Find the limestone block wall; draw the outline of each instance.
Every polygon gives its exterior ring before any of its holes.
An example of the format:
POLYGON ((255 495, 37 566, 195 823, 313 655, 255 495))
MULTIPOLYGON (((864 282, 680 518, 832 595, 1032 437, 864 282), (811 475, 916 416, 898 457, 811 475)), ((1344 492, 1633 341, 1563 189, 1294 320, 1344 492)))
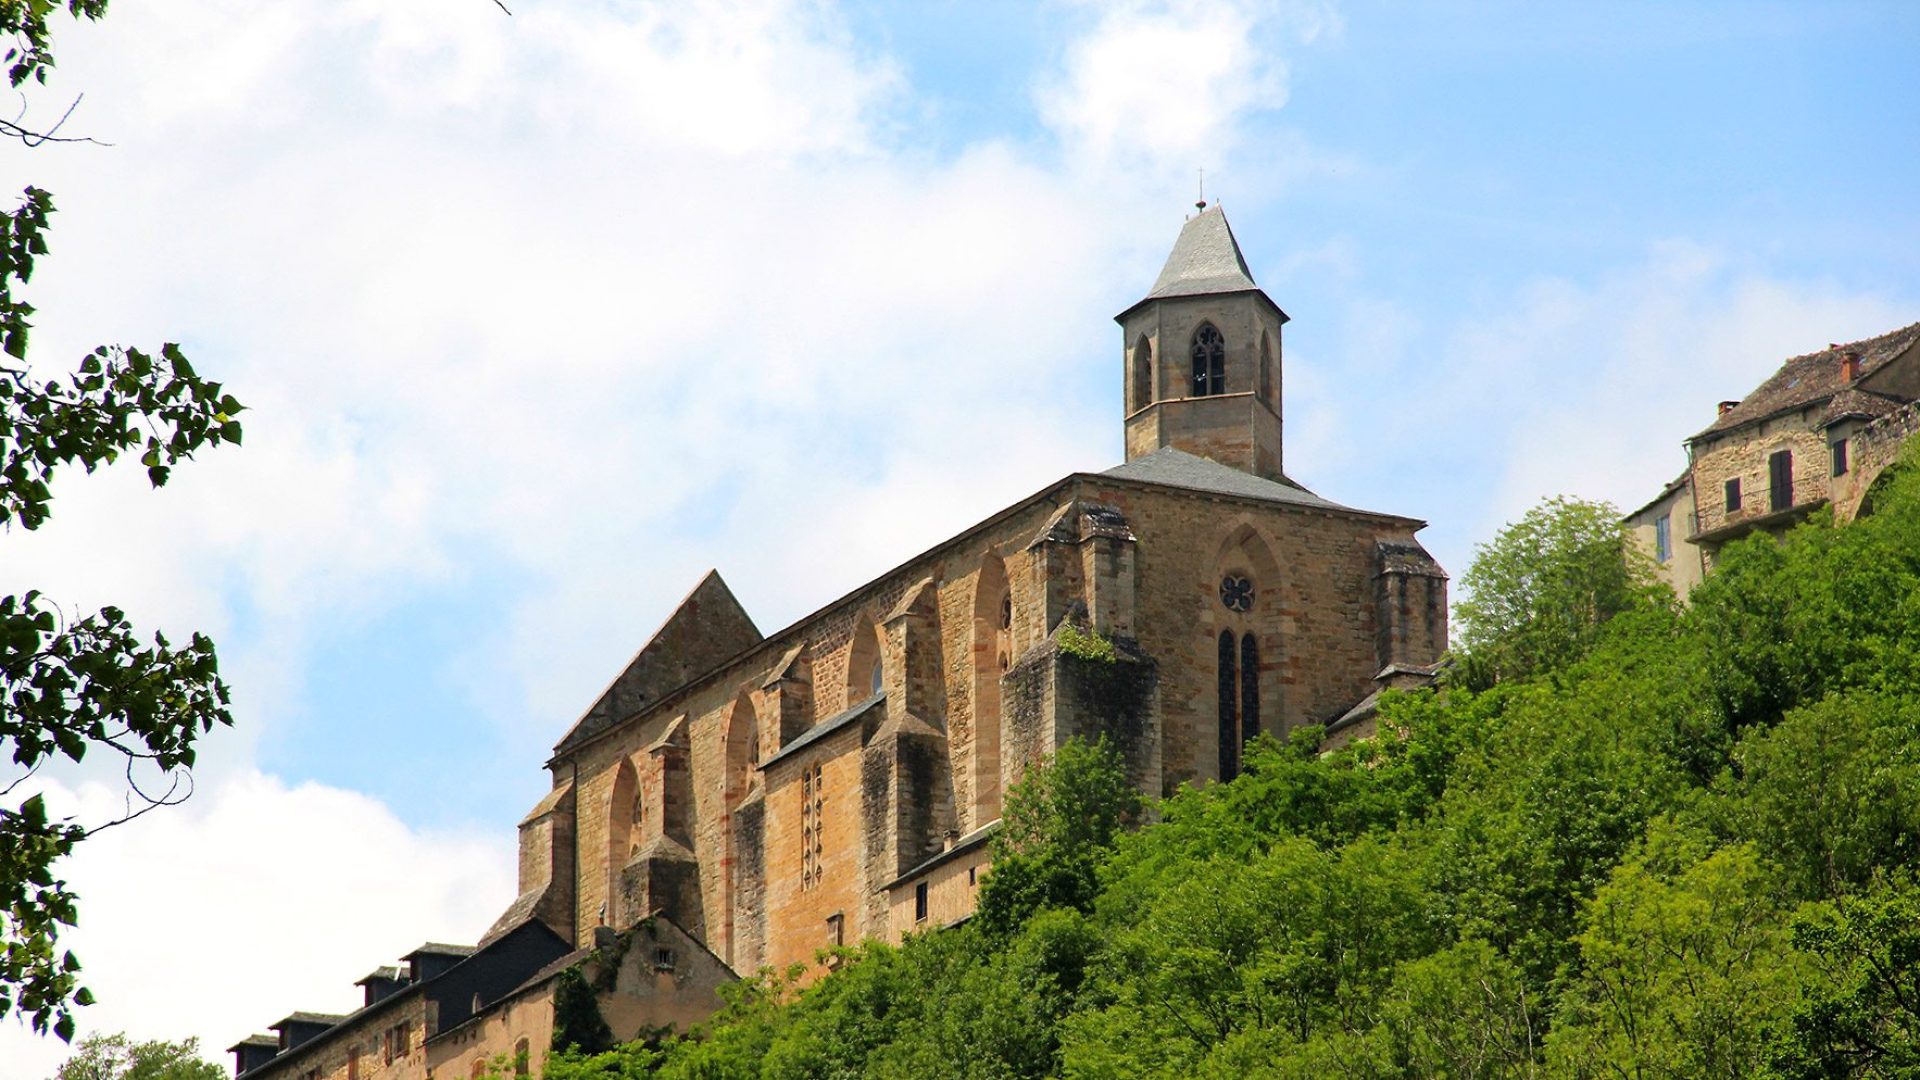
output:
MULTIPOLYGON (((1136 535, 1138 647, 1157 662, 1164 791, 1218 774, 1218 634, 1224 629, 1255 633, 1260 643, 1260 728, 1278 734, 1301 723, 1324 723, 1338 716, 1371 691, 1371 676, 1381 668, 1374 584, 1377 539, 1413 542, 1411 522, 1115 482, 1090 494, 1121 509, 1136 535), (1253 609, 1243 615, 1226 611, 1219 598, 1220 579, 1228 570, 1250 575, 1257 593, 1253 609)), ((1444 585, 1439 585, 1436 608, 1444 612, 1444 585)), ((1420 662, 1438 660, 1437 651, 1420 662)))
POLYGON ((816 952, 828 945, 829 917, 839 915, 849 944, 874 931, 866 916, 865 832, 861 813, 862 726, 853 725, 768 770, 764 860, 767 939, 763 949, 764 962, 778 970, 790 964, 811 962, 816 952), (821 831, 817 881, 803 880, 807 867, 803 849, 803 830, 810 817, 802 808, 807 787, 802 774, 817 766, 821 791, 817 824, 821 831))

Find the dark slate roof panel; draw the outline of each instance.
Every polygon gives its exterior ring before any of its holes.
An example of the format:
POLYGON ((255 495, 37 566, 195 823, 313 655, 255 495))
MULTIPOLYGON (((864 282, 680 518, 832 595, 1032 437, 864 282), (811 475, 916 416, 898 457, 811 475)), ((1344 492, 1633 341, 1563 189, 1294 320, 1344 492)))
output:
POLYGON ((1325 499, 1290 481, 1275 482, 1172 447, 1164 447, 1152 453, 1107 470, 1100 475, 1189 489, 1305 506, 1335 509, 1350 509, 1325 499))
POLYGON ((1147 299, 1245 291, 1257 288, 1221 207, 1216 205, 1187 220, 1147 299))
POLYGON ((802 733, 760 764, 759 768, 763 770, 772 764, 820 741, 855 722, 886 699, 883 691, 861 702, 802 733))
POLYGON ((1693 438, 1698 439, 1736 428, 1789 410, 1825 402, 1849 388, 1841 379, 1842 355, 1850 351, 1859 353, 1863 379, 1920 341, 1920 322, 1880 336, 1791 358, 1755 390, 1693 438))
POLYGON ((420 946, 406 955, 408 957, 425 954, 460 957, 470 956, 478 950, 477 946, 439 943, 428 942, 420 946))
POLYGON ((279 1021, 268 1026, 276 1029, 293 1024, 303 1024, 333 1026, 346 1019, 346 1015, 338 1014, 325 1014, 302 1011, 296 1011, 279 1021))

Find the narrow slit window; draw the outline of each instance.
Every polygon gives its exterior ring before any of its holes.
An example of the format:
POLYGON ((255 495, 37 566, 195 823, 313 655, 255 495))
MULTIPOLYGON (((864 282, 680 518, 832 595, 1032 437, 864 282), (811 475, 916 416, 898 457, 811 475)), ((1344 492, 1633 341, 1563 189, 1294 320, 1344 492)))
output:
POLYGON ((1848 471, 1848 444, 1846 439, 1835 440, 1831 445, 1832 463, 1832 476, 1838 476, 1845 475, 1848 471))
POLYGON ((1237 653, 1235 638, 1232 632, 1222 630, 1218 640, 1219 777, 1223 782, 1237 776, 1239 761, 1239 748, 1237 736, 1237 700, 1238 696, 1237 653))
POLYGON ((1730 513, 1740 510, 1742 506, 1741 481, 1737 478, 1726 480, 1724 486, 1725 510, 1730 513))
POLYGON ((1248 633, 1241 638, 1240 661, 1241 703, 1239 741, 1242 748, 1259 733, 1260 700, 1258 645, 1254 634, 1248 633))

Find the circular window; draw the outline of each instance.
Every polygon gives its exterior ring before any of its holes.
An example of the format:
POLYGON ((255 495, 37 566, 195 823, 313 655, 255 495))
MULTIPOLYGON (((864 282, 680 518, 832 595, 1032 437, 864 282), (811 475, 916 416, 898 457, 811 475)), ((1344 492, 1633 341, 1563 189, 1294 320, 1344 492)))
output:
POLYGON ((1249 611, 1254 604, 1255 592, 1252 582, 1248 578, 1237 575, 1228 575, 1222 579, 1220 586, 1220 596, 1222 604, 1231 611, 1243 613, 1249 611))

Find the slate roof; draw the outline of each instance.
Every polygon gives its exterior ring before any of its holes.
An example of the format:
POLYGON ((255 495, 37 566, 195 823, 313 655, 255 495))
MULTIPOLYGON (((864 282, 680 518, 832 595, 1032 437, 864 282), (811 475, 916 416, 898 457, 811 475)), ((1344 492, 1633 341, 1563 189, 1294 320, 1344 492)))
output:
POLYGON ((1172 447, 1165 447, 1107 470, 1100 475, 1127 480, 1134 480, 1187 489, 1303 506, 1343 510, 1352 509, 1324 499, 1292 481, 1278 482, 1266 479, 1172 447))
POLYGON ((758 767, 763 770, 775 762, 786 758, 850 725, 885 700, 886 696, 883 691, 867 699, 803 732, 761 763, 758 767))
POLYGON ((1245 291, 1257 288, 1221 207, 1216 205, 1202 211, 1186 221, 1167 260, 1146 299, 1245 291))
POLYGON ((424 954, 459 957, 467 957, 478 951, 478 946, 438 943, 428 942, 405 955, 409 957, 424 954))
POLYGON ((1879 336, 1791 358, 1755 390, 1693 438, 1697 440, 1720 433, 1784 412, 1828 401, 1840 394, 1851 394, 1850 400, 1881 396, 1855 390, 1842 381, 1842 356, 1849 351, 1858 353, 1861 361, 1860 378, 1864 379, 1920 341, 1920 322, 1879 336))
POLYGON ((330 1026, 336 1025, 348 1017, 343 1014, 326 1014, 303 1011, 295 1011, 279 1021, 268 1026, 276 1029, 293 1024, 306 1024, 330 1026))

